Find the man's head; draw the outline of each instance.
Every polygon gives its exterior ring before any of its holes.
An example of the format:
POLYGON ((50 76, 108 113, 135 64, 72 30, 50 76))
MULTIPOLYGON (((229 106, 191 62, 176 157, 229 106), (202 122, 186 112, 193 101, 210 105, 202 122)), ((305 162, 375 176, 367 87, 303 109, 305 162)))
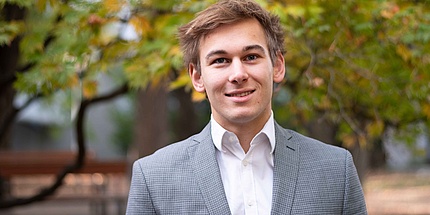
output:
POLYGON ((181 28, 179 33, 185 56, 185 60, 195 90, 206 94, 211 106, 213 117, 221 126, 232 132, 244 129, 248 132, 253 133, 261 129, 271 114, 271 100, 273 93, 273 84, 282 82, 285 74, 283 51, 283 34, 277 17, 271 15, 254 2, 245 0, 230 0, 219 2, 198 14, 194 20, 181 28))
POLYGON ((193 64, 200 73, 200 65, 199 52, 201 39, 220 26, 226 24, 230 24, 248 19, 257 19, 264 30, 271 59, 273 64, 276 60, 276 56, 279 52, 283 54, 284 52, 284 32, 279 22, 279 18, 269 13, 256 3, 251 0, 222 0, 203 11, 197 14, 196 18, 187 24, 179 28, 179 32, 178 33, 183 53, 184 53, 184 61, 186 66, 193 64))

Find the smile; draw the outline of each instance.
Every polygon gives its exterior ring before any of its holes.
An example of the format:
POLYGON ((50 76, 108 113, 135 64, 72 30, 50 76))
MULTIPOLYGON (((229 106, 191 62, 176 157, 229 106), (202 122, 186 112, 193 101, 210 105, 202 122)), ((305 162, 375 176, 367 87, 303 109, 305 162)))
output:
POLYGON ((252 94, 255 90, 251 91, 249 91, 240 93, 232 94, 226 94, 226 96, 231 97, 242 97, 252 94))

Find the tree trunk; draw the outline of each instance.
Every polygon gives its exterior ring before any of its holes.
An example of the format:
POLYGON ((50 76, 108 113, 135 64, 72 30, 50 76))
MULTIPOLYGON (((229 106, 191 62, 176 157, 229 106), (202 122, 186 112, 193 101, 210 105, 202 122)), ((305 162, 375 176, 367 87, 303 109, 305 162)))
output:
POLYGON ((356 167, 358 174, 359 177, 362 184, 363 185, 367 173, 369 169, 369 152, 367 148, 365 147, 360 147, 358 140, 357 140, 353 147, 353 148, 350 149, 351 155, 352 153, 354 163, 356 167))
MULTIPOLYGON (((10 131, 12 123, 9 119, 9 117, 12 113, 14 109, 13 104, 15 93, 13 86, 13 82, 15 78, 19 57, 19 46, 20 38, 16 38, 9 44, 0 46, 0 128, 2 129, 0 132, 0 150, 8 148, 10 136, 10 131)), ((25 10, 15 5, 6 4, 2 10, 1 13, 5 15, 6 21, 17 20, 22 20, 24 17, 25 10)))
POLYGON ((335 135, 336 137, 337 128, 334 124, 329 122, 321 116, 322 117, 316 118, 318 119, 313 120, 306 125, 306 129, 309 133, 310 137, 331 145, 341 146, 341 144, 337 141, 336 140, 335 135))
POLYGON ((172 129, 174 135, 171 141, 175 141, 174 142, 185 139, 194 134, 200 131, 199 125, 199 121, 198 116, 195 109, 195 105, 192 101, 190 92, 186 92, 184 88, 180 88, 172 92, 171 95, 174 97, 170 99, 176 101, 174 107, 169 107, 169 111, 174 116, 172 120, 172 129))
MULTIPOLYGON (((337 129, 336 125, 330 123, 322 117, 321 117, 308 123, 306 127, 310 137, 311 137, 331 145, 342 146, 340 142, 336 140, 336 135, 337 129)), ((360 147, 357 139, 356 142, 353 147, 354 148, 349 149, 353 157, 354 163, 356 167, 361 183, 363 183, 369 168, 369 164, 370 158, 369 151, 365 148, 360 147)))
POLYGON ((164 83, 156 86, 149 86, 144 90, 140 90, 137 94, 137 106, 135 116, 134 140, 131 148, 130 146, 129 159, 132 161, 144 156, 151 154, 160 148, 168 144, 169 136, 168 122, 167 105, 167 91, 164 83))
MULTIPOLYGON (((10 138, 12 123, 11 115, 14 110, 13 101, 14 101, 15 91, 13 88, 13 82, 15 79, 15 75, 17 68, 19 57, 19 46, 20 38, 18 37, 13 40, 10 44, 0 46, 0 130, 0 150, 4 150, 8 148, 10 144, 10 138)), ((1 14, 4 14, 6 21, 17 20, 21 20, 24 18, 25 10, 15 5, 6 4, 1 11, 1 14)), ((9 187, 8 182, 0 178, 0 200, 5 200, 9 187)))

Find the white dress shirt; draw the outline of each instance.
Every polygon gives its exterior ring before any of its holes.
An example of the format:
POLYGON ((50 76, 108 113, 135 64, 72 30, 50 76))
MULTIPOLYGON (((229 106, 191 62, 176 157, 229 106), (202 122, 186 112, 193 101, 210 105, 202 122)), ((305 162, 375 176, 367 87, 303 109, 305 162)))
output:
POLYGON ((273 170, 274 164, 273 153, 275 146, 275 137, 273 112, 262 130, 253 138, 250 144, 250 148, 246 154, 241 146, 237 137, 234 133, 226 130, 222 127, 211 116, 211 131, 213 142, 217 149, 216 154, 217 161, 220 169, 222 180, 230 209, 233 215, 263 215, 270 214, 272 201, 273 177, 273 170))

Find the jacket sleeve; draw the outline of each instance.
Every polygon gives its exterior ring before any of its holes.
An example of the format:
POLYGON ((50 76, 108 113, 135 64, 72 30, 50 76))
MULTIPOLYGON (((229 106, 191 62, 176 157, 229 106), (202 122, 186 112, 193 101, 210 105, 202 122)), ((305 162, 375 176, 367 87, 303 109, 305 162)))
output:
POLYGON ((155 210, 153 206, 149 191, 147 186, 145 177, 140 164, 139 161, 135 161, 133 165, 132 176, 126 212, 126 215, 138 215, 143 214, 145 215, 156 214, 155 210))
POLYGON ((367 211, 363 192, 357 172, 351 154, 347 151, 346 161, 345 166, 345 174, 346 172, 345 181, 345 190, 344 197, 343 214, 346 215, 358 214, 362 215, 363 214, 367 214, 367 211))

